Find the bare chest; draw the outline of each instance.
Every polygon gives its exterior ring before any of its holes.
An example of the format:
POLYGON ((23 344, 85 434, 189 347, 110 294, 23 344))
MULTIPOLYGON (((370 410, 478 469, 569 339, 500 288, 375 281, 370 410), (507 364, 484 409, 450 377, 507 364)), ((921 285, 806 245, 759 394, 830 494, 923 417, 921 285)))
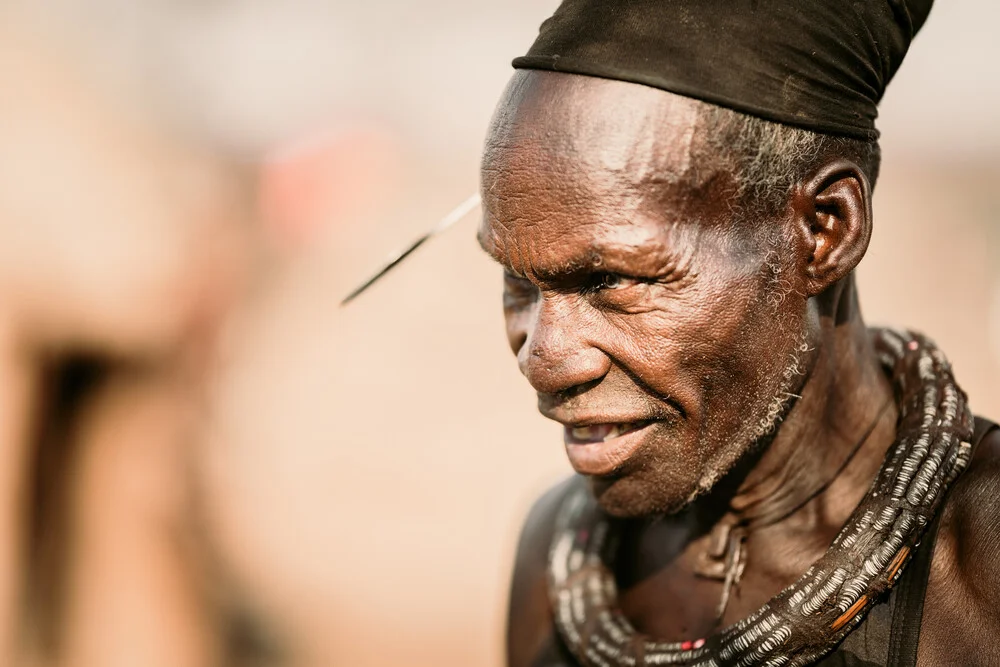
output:
POLYGON ((724 605, 725 586, 723 578, 702 576, 698 562, 704 549, 697 542, 669 563, 653 570, 626 564, 618 580, 622 588, 619 602, 623 613, 640 632, 664 641, 695 641, 749 616, 805 572, 813 561, 815 553, 822 553, 822 545, 801 545, 797 548, 783 548, 776 544, 769 558, 754 557, 761 544, 748 551, 747 563, 739 582, 730 588, 728 598, 724 605))

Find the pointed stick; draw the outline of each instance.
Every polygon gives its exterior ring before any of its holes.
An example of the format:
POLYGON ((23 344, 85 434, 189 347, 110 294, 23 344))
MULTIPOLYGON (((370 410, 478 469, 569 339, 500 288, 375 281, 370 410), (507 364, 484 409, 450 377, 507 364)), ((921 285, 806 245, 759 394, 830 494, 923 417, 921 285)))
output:
POLYGON ((480 195, 476 193, 469 197, 450 212, 434 227, 418 238, 407 247, 391 256, 372 276, 351 292, 341 301, 340 305, 344 306, 365 291, 383 276, 401 262, 429 239, 447 230, 462 219, 479 205, 481 201, 480 195))

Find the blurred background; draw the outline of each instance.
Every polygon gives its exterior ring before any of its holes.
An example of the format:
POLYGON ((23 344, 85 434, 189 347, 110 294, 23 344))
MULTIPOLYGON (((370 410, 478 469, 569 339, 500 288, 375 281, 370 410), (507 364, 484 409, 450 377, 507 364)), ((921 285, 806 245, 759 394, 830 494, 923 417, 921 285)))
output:
MULTIPOLYGON (((509 61, 527 48, 555 0, 383 2, 215 0, 0 0, 0 664, 85 667, 250 665, 500 666, 508 579, 519 526, 533 498, 568 472, 558 425, 542 420, 505 344, 500 305, 500 271, 474 243, 475 215, 431 244, 345 309, 338 301, 389 254, 421 233, 477 189, 479 152, 492 108, 511 72, 509 61)), ((875 198, 876 230, 859 278, 868 321, 923 330, 945 349, 977 413, 1000 418, 1000 213, 994 199, 1000 183, 1000 42, 992 38, 1000 6, 986 0, 952 0, 936 7, 882 104, 883 167, 875 198)))

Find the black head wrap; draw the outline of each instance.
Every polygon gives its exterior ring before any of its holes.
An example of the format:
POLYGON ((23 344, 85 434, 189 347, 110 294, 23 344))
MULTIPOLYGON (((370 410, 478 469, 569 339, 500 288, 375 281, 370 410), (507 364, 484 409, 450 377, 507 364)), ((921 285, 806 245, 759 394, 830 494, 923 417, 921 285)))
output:
POLYGON ((553 16, 542 24, 539 35, 527 55, 513 60, 516 68, 560 71, 640 83, 726 107, 766 119, 821 132, 869 140, 879 137, 874 124, 880 99, 929 12, 933 0, 564 0, 553 16))

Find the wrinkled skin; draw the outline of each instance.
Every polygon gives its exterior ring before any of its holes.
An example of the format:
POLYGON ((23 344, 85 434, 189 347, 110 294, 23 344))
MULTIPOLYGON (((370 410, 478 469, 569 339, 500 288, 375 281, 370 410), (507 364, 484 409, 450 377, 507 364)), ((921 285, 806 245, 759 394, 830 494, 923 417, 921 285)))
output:
MULTIPOLYGON (((504 301, 509 341, 524 375, 538 392, 541 413, 566 425, 650 421, 639 452, 593 482, 602 504, 613 513, 629 516, 679 509, 712 483, 756 437, 772 403, 798 389, 802 377, 775 373, 799 356, 802 343, 816 337, 818 314, 807 305, 805 286, 781 283, 788 270, 769 239, 782 231, 775 222, 762 231, 734 223, 729 204, 734 183, 729 173, 701 168, 695 104, 682 97, 668 97, 648 115, 642 105, 615 116, 616 141, 596 152, 608 120, 589 114, 590 99, 572 107, 535 102, 535 86, 514 84, 510 96, 524 99, 509 120, 499 119, 484 159, 485 224, 482 236, 485 248, 506 268, 504 301), (549 127, 574 127, 574 131, 553 140, 549 127)), ((640 89, 641 95, 659 99, 657 91, 640 89)))
MULTIPOLYGON (((751 505, 763 511, 787 491, 804 498, 833 474, 860 440, 863 446, 833 483, 790 518, 748 536, 748 564, 739 591, 722 620, 726 625, 747 615, 797 578, 823 553, 867 489, 895 435, 896 410, 858 309, 852 271, 865 253, 871 232, 870 185, 863 171, 849 161, 833 157, 817 167, 790 192, 786 208, 775 215, 755 215, 734 198, 736 179, 726 162, 707 148, 696 101, 634 84, 549 72, 517 72, 502 99, 490 129, 482 164, 484 218, 479 234, 481 246, 504 267, 504 308, 508 338, 523 374, 537 392, 540 412, 566 426, 566 451, 580 477, 549 493, 536 505, 522 535, 512 590, 508 644, 510 665, 558 663, 546 598, 544 571, 554 512, 567 488, 585 479, 606 511, 631 520, 618 565, 622 608, 638 630, 663 639, 680 640, 711 634, 722 584, 694 575, 694 564, 713 526, 732 508, 751 505), (609 429, 627 432, 602 444, 586 440, 609 429)), ((931 638, 920 646, 922 664, 943 664, 927 657, 944 648, 931 638)), ((956 594, 932 574, 928 599, 956 594)), ((935 573, 949 560, 947 536, 936 551, 935 573)))

